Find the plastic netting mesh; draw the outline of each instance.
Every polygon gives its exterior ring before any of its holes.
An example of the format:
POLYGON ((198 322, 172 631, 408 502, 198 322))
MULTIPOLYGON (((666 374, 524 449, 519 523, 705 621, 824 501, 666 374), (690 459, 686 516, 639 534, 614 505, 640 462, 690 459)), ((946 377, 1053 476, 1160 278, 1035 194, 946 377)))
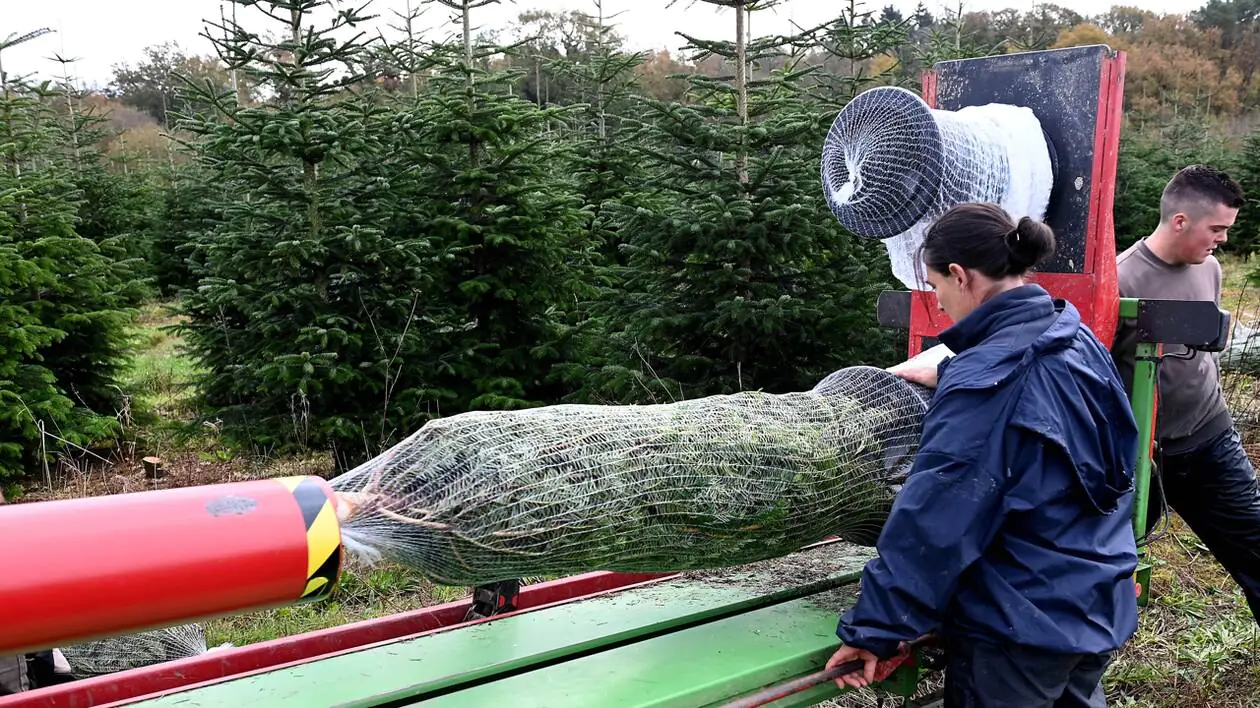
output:
POLYGON ((389 451, 331 481, 342 503, 342 538, 351 554, 369 560, 383 559, 414 567, 435 581, 452 585, 476 585, 523 576, 564 575, 598 570, 662 572, 723 567, 779 556, 831 535, 872 545, 916 451, 929 392, 877 368, 851 367, 836 372, 808 392, 773 394, 749 392, 644 406, 560 405, 515 411, 471 412, 432 421, 389 451))
POLYGON ((131 634, 121 635, 59 648, 69 665, 73 676, 80 678, 109 674, 199 655, 208 651, 204 629, 200 624, 184 624, 131 634))
POLYGON ((857 95, 834 119, 822 151, 821 172, 826 198, 835 217, 857 236, 885 240, 894 275, 909 289, 921 289, 924 276, 917 252, 929 224, 954 205, 967 202, 998 203, 1016 219, 1025 216, 1043 219, 1054 181, 1052 149, 1034 113, 1028 108, 1002 104, 973 105, 956 111, 932 110, 919 96, 899 87, 876 87, 857 95))

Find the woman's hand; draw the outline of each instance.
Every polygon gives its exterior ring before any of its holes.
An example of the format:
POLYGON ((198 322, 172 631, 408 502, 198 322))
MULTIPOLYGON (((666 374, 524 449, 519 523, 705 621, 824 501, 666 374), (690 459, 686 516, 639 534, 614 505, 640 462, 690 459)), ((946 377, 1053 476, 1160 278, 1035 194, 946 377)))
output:
POLYGON ((908 381, 922 385, 929 388, 936 388, 938 383, 938 367, 944 360, 953 355, 952 351, 942 344, 938 344, 903 362, 885 370, 908 381))
POLYGON ((829 670, 835 667, 860 658, 865 664, 862 671, 848 674, 835 679, 836 685, 842 689, 848 687, 859 688, 874 682, 878 658, 869 651, 846 645, 837 650, 826 664, 825 669, 829 670))
POLYGON ((887 369, 891 373, 908 381, 922 385, 929 388, 936 388, 938 381, 938 367, 935 362, 919 361, 912 359, 887 369))
POLYGON ((837 650, 825 665, 826 671, 855 660, 861 660, 864 664, 863 668, 835 679, 836 685, 842 689, 847 687, 858 688, 886 680, 898 668, 912 656, 912 645, 931 639, 931 635, 926 635, 913 643, 901 642, 897 654, 883 661, 869 651, 846 645, 837 650))

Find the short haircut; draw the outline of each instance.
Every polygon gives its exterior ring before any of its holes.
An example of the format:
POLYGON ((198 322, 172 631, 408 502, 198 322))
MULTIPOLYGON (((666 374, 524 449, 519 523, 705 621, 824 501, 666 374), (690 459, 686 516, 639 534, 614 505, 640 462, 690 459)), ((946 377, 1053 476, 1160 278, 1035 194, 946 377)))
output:
POLYGON ((1240 184, 1222 170, 1208 165, 1196 164, 1184 168, 1177 172, 1166 186, 1161 197, 1160 210, 1161 222, 1167 222, 1177 213, 1188 213, 1196 217, 1218 204, 1237 209, 1244 205, 1244 197, 1240 184))

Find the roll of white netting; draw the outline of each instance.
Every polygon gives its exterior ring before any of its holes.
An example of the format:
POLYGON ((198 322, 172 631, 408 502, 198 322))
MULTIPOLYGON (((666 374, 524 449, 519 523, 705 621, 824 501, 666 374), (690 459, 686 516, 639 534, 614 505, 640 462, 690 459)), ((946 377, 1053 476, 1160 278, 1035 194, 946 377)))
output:
POLYGON ((200 655, 208 651, 204 629, 200 624, 184 624, 136 633, 123 635, 62 647, 60 651, 69 663, 72 675, 78 679, 114 673, 200 655))
POLYGON ((850 367, 832 374, 811 391, 782 394, 748 392, 644 406, 559 405, 514 411, 471 412, 433 421, 389 451, 331 481, 341 503, 342 537, 352 555, 411 566, 438 583, 472 585, 528 576, 566 575, 597 570, 663 572, 725 567, 780 556, 834 534, 856 543, 873 544, 916 451, 929 393, 875 367, 850 367))
POLYGON ((895 276, 909 289, 923 289, 924 275, 919 255, 922 238, 933 221, 954 205, 969 202, 989 202, 1001 205, 1012 217, 1044 218, 1054 180, 1051 150, 1036 114, 1026 107, 1001 104, 970 106, 956 111, 932 110, 920 97, 900 87, 877 87, 859 94, 841 110, 833 122, 822 151, 821 174, 828 204, 840 223, 857 236, 884 240, 895 276))

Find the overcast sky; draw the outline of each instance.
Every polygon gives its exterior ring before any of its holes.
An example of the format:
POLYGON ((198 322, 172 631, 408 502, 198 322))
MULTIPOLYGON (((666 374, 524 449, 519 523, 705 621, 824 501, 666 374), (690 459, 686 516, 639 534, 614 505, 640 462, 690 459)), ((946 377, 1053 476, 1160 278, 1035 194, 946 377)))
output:
MULTIPOLYGON (((77 57, 73 72, 84 85, 108 84, 113 64, 138 61, 145 47, 173 40, 193 53, 212 54, 212 45, 197 34, 205 28, 201 20, 219 18, 221 0, 0 0, 0 40, 47 26, 56 32, 6 50, 0 58, 7 74, 54 76, 60 73, 51 56, 77 57)), ((694 0, 605 0, 605 15, 620 13, 613 20, 633 47, 677 49, 682 40, 673 33, 679 30, 702 38, 727 38, 734 31, 730 11, 694 0)), ((753 35, 790 32, 794 22, 806 26, 829 20, 847 0, 789 0, 781 7, 754 14, 753 35)), ((474 25, 511 31, 511 21, 524 9, 592 11, 592 0, 502 0, 501 4, 474 10, 474 25)), ((1130 0, 1116 4, 1138 5, 1156 12, 1186 13, 1200 7, 1204 0, 1130 0)), ((965 10, 1032 9, 1036 0, 965 0, 965 10)), ((382 26, 397 22, 392 10, 402 11, 407 0, 373 0, 368 9, 381 17, 382 26)), ((1059 0, 1058 4, 1089 16, 1111 5, 1104 0, 1059 0)), ((876 9, 890 3, 909 15, 919 0, 869 0, 858 7, 876 9)), ((447 8, 433 4, 422 20, 428 24, 437 24, 451 15, 447 8)), ((945 14, 946 7, 957 9, 958 0, 927 0, 926 5, 935 15, 945 14)), ((241 9, 237 18, 252 28, 258 26, 245 17, 259 14, 255 9, 241 9)))

